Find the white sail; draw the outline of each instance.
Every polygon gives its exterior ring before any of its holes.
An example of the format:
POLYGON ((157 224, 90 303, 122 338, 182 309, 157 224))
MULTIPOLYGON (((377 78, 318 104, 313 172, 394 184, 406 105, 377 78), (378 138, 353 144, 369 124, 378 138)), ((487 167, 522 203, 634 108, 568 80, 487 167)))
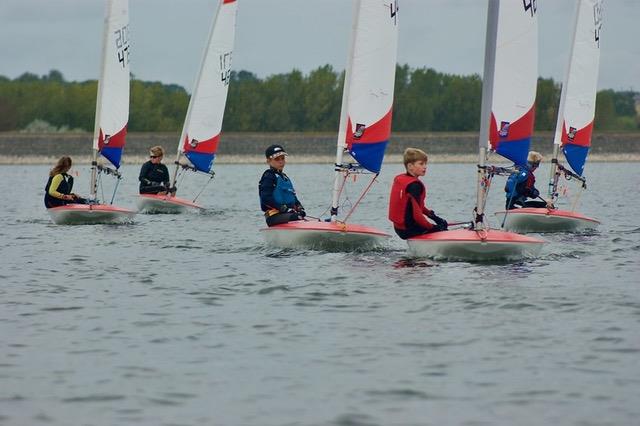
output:
MULTIPOLYGON (((363 168, 378 174, 383 161, 384 153, 390 137, 397 51, 398 31, 398 0, 356 0, 353 4, 353 16, 350 48, 346 67, 336 154, 336 164, 341 166, 345 147, 363 168)), ((336 221, 340 195, 347 173, 338 167, 334 179, 331 214, 332 221, 336 221)))
POLYGON ((130 42, 128 0, 107 0, 105 23, 103 39, 103 50, 101 71, 98 86, 95 126, 93 142, 94 152, 99 152, 117 168, 120 164, 120 160, 125 142, 129 112, 130 78, 130 42))
POLYGON ((567 144, 576 146, 564 152, 573 169, 581 176, 590 144, 594 118, 600 54, 600 38, 602 23, 602 10, 603 0, 577 0, 574 30, 568 66, 563 84, 559 110, 554 139, 554 144, 558 146, 567 144))
POLYGON ((184 154, 198 171, 210 172, 219 141, 222 125, 231 73, 231 63, 235 34, 237 7, 237 0, 220 0, 211 28, 201 64, 194 86, 180 140, 178 146, 178 155, 184 154))
POLYGON ((537 8, 535 0, 503 0, 496 2, 494 9, 497 17, 494 23, 495 38, 491 45, 487 45, 487 51, 493 50, 493 61, 488 61, 485 57, 485 74, 483 84, 491 86, 490 113, 484 110, 481 119, 490 123, 489 135, 482 135, 480 145, 486 145, 487 136, 493 150, 505 157, 519 164, 525 164, 532 134, 535 113, 534 109, 538 75, 538 47, 537 8))
POLYGON ((352 155, 364 167, 374 172, 379 172, 382 159, 390 135, 397 52, 398 30, 398 0, 358 0, 354 9, 351 48, 345 75, 345 85, 338 141, 338 147, 348 147, 352 155))
POLYGON ((487 180, 485 165, 488 147, 518 164, 525 164, 532 136, 535 113, 535 99, 537 87, 537 8, 535 0, 488 0, 487 24, 479 141, 478 175, 476 205, 474 210, 476 227, 482 228, 484 224, 484 207, 486 202, 487 180))

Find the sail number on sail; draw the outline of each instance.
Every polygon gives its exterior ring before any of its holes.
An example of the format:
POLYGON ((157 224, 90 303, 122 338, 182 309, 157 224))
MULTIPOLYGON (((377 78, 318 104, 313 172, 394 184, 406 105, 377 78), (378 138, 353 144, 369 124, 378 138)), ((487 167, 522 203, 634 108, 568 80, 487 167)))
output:
POLYGON ((396 18, 398 10, 398 0, 394 0, 394 1, 390 3, 390 17, 394 19, 394 25, 397 25, 397 18, 396 18))
POLYGON ((537 0, 523 0, 523 4, 524 10, 525 12, 530 11, 532 17, 534 16, 537 11, 537 0))
POLYGON ((594 36, 598 49, 599 47, 600 32, 602 28, 602 2, 596 2, 593 7, 594 27, 594 36))
POLYGON ((227 52, 220 55, 220 64, 221 80, 224 85, 229 85, 230 78, 231 72, 231 66, 232 52, 227 52))
POLYGON ((117 57, 118 55, 118 60, 122 65, 123 68, 129 64, 129 29, 127 24, 121 28, 115 31, 116 38, 115 38, 117 57))

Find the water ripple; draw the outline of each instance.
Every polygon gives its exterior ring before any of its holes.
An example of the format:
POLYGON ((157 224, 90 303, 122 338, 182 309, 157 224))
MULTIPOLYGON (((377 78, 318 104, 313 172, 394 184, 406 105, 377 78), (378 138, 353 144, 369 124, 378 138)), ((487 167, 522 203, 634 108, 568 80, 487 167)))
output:
POLYGON ((77 403, 100 402, 105 402, 118 401, 126 399, 125 395, 103 394, 94 394, 90 395, 82 396, 66 398, 62 399, 62 402, 69 403, 77 403))

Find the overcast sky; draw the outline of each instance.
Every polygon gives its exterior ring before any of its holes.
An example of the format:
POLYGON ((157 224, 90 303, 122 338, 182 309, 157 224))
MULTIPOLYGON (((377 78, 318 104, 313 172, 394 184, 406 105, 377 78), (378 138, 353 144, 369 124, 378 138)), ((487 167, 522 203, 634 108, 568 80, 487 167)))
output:
MULTIPOLYGON (((249 70, 261 77, 298 69, 305 73, 327 63, 341 71, 345 66, 351 18, 351 0, 238 0, 238 16, 233 68, 249 70)), ((0 9, 0 75, 15 78, 26 71, 45 75, 51 68, 61 71, 67 80, 97 79, 98 74, 104 7, 104 0, 3 0, 0 9)), ((131 59, 132 72, 138 79, 180 84, 190 92, 217 0, 130 0, 130 22, 133 49, 131 59)), ((399 0, 400 18, 398 62, 413 67, 430 67, 443 72, 465 75, 482 72, 486 11, 486 0, 399 0)), ((604 26, 601 38, 601 59, 599 87, 619 90, 640 89, 640 0, 605 0, 604 26)), ((540 38, 539 75, 562 81, 569 47, 575 0, 538 0, 540 38)))

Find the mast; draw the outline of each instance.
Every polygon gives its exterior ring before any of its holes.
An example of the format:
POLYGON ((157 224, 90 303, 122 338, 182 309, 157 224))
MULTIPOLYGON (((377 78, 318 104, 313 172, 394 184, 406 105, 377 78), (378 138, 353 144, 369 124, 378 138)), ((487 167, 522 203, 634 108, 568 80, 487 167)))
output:
POLYGON ((101 55, 101 64, 96 103, 96 109, 94 130, 91 169, 90 192, 90 200, 96 201, 97 197, 97 172, 98 142, 101 130, 101 125, 100 121, 102 106, 103 87, 107 63, 106 59, 107 51, 107 46, 109 35, 109 22, 113 4, 113 0, 107 0, 106 4, 101 55))
POLYGON ((565 118, 564 116, 569 80, 572 70, 574 53, 575 49, 580 11, 580 4, 582 0, 576 0, 573 31, 569 56, 569 60, 566 69, 562 87, 554 136, 554 141, 553 154, 551 162, 550 178, 548 188, 548 195, 554 200, 557 192, 558 178, 558 161, 559 149, 562 144, 563 127, 565 118))
POLYGON ((485 166, 489 141, 489 128, 491 116, 491 108, 493 97, 493 90, 495 67, 497 35, 497 28, 499 12, 499 0, 488 0, 487 25, 485 47, 485 56, 483 78, 481 111, 479 140, 478 163, 477 198, 474 211, 475 215, 474 220, 475 229, 484 229, 484 210, 486 194, 487 189, 486 184, 487 174, 485 166))
POLYGON ((342 180, 347 178, 341 179, 345 173, 341 170, 343 158, 343 154, 346 147, 346 136, 348 117, 348 106, 350 83, 356 39, 356 32, 360 9, 361 0, 357 0, 353 2, 352 21, 352 29, 351 38, 345 73, 339 127, 337 140, 337 144, 335 166, 335 175, 332 196, 331 217, 331 221, 335 222, 337 218, 340 190, 342 186, 342 180))
POLYGON ((180 166, 179 161, 182 154, 182 147, 186 138, 194 103, 194 96, 202 78, 210 45, 213 37, 217 22, 224 0, 219 0, 218 3, 214 18, 210 27, 206 45, 201 58, 199 69, 192 87, 192 92, 181 134, 177 147, 177 153, 175 163, 175 167, 171 181, 171 187, 175 187, 177 176, 180 166))

